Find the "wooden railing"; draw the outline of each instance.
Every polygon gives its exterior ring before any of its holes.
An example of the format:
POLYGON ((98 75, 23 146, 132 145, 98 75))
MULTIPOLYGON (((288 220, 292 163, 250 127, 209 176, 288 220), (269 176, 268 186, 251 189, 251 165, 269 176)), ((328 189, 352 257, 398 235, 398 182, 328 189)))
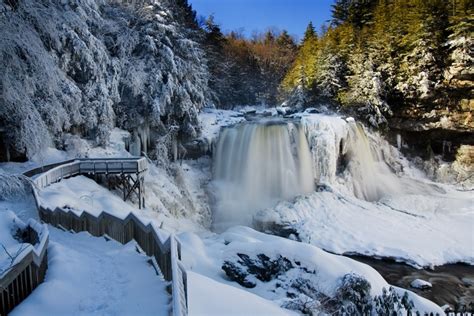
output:
POLYGON ((150 223, 146 224, 132 212, 123 218, 105 212, 95 215, 83 210, 82 211, 58 208, 53 210, 42 205, 39 196, 39 190, 62 179, 80 174, 115 173, 132 173, 143 172, 148 167, 145 158, 132 158, 130 159, 85 159, 75 160, 34 169, 24 174, 32 178, 33 193, 41 220, 54 226, 75 232, 86 231, 95 236, 107 236, 123 244, 127 243, 133 239, 147 255, 155 259, 165 280, 170 282, 168 290, 172 297, 171 315, 176 316, 187 315, 187 284, 186 271, 181 262, 181 245, 174 235, 166 235, 150 223))
POLYGON ((47 266, 47 250, 49 238, 49 233, 46 225, 42 225, 31 219, 28 224, 27 228, 26 241, 33 246, 22 252, 15 260, 12 264, 12 267, 0 275, 0 315, 6 315, 24 300, 39 284, 43 282, 47 266))
POLYGON ((34 177, 34 182, 37 187, 41 189, 61 180, 61 179, 82 174, 86 175, 105 174, 139 174, 145 172, 147 169, 147 162, 145 157, 138 157, 136 158, 108 158, 90 159, 90 158, 70 160, 58 163, 47 165, 33 169, 24 173, 25 176, 32 178, 34 177))

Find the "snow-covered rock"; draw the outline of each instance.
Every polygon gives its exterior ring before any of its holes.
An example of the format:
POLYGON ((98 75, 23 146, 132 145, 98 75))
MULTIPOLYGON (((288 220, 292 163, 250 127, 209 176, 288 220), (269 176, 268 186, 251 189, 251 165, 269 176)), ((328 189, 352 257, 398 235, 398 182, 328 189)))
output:
MULTIPOLYGON (((351 296, 351 290, 363 295, 376 311, 378 305, 389 297, 401 300, 406 295, 406 302, 413 302, 412 311, 442 313, 438 306, 408 290, 392 287, 371 267, 348 258, 331 254, 311 245, 261 233, 246 227, 236 226, 219 235, 203 234, 199 238, 196 234, 184 233, 178 235, 183 247, 183 262, 190 271, 203 275, 223 284, 246 290, 283 307, 301 312, 305 306, 314 313, 326 312, 335 306, 327 302, 332 302, 336 304, 340 298, 351 296), (248 283, 238 284, 233 277, 240 274, 248 283), (356 284, 365 280, 366 288, 359 293, 356 284), (223 275, 221 268, 227 273, 227 277, 223 275)), ((357 306, 367 306, 362 304, 357 306)))
POLYGON ((429 282, 424 280, 418 279, 414 279, 410 284, 410 285, 412 288, 421 289, 423 290, 432 288, 432 284, 429 282))

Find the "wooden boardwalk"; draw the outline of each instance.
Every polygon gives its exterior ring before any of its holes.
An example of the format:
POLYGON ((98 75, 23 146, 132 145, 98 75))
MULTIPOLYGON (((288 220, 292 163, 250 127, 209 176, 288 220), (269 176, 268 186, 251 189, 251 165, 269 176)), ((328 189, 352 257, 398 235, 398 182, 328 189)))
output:
POLYGON ((157 228, 151 223, 145 223, 132 212, 123 218, 119 218, 106 212, 102 212, 96 216, 91 214, 85 210, 79 215, 69 210, 60 208, 50 209, 42 205, 37 193, 42 189, 63 179, 79 175, 112 177, 129 183, 122 183, 124 192, 124 200, 134 193, 138 194, 140 207, 144 206, 144 198, 143 177, 148 167, 146 159, 142 157, 136 158, 88 159, 77 159, 44 166, 29 171, 23 174, 31 178, 33 193, 41 220, 54 226, 74 232, 86 231, 95 236, 105 236, 123 243, 135 240, 142 250, 156 262, 165 280, 169 282, 168 290, 172 298, 170 314, 174 316, 182 316, 187 315, 188 306, 187 291, 187 281, 186 270, 181 261, 181 245, 173 234, 169 235, 157 228))
POLYGON ((146 158, 142 157, 134 158, 104 158, 90 159, 92 158, 70 160, 58 163, 47 165, 25 172, 24 175, 33 178, 34 182, 38 189, 42 189, 65 178, 81 175, 94 176, 96 180, 101 176, 105 178, 109 186, 117 187, 122 190, 124 200, 129 199, 133 193, 138 199, 139 208, 145 207, 144 186, 144 176, 148 168, 146 158))

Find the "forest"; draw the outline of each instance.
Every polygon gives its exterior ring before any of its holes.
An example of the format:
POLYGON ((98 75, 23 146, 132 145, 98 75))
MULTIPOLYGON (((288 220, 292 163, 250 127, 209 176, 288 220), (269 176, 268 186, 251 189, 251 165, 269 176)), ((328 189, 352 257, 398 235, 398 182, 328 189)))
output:
POLYGON ((99 144, 105 144, 111 129, 115 126, 131 131, 147 131, 160 136, 172 134, 181 139, 188 139, 198 135, 197 113, 205 106, 229 109, 243 105, 286 106, 300 108, 324 104, 364 120, 374 127, 384 129, 390 125, 413 129, 434 109, 435 116, 456 114, 451 125, 457 130, 460 122, 469 121, 473 89, 473 4, 471 0, 336 0, 332 9, 332 20, 317 31, 310 21, 302 40, 295 40, 287 31, 272 29, 247 37, 234 30, 224 34, 212 16, 199 17, 187 0, 153 2, 145 0, 112 1, 101 4, 58 4, 53 1, 30 1, 2 2, 0 6, 1 62, 0 86, 1 92, 0 124, 2 160, 23 159, 50 145, 62 147, 64 132, 96 139, 99 144))
POLYGON ((0 315, 36 315, 458 315, 474 313, 474 127, 473 0, 177 0, 0 0, 0 315), (240 25, 257 30, 234 29, 240 25), (264 14, 272 18, 258 20, 264 14))
POLYGON ((211 40, 213 50, 225 46, 216 63, 213 53, 209 55, 211 74, 220 81, 210 83, 219 98, 218 105, 223 106, 247 104, 253 102, 273 105, 286 100, 289 106, 302 107, 317 103, 326 102, 360 114, 376 127, 386 125, 388 116, 407 107, 428 107, 424 111, 429 111, 439 105, 456 109, 463 106, 472 97, 473 53, 473 2, 468 0, 447 1, 443 0, 424 1, 416 0, 365 0, 361 1, 339 0, 333 6, 332 21, 320 31, 316 30, 310 22, 300 43, 295 43, 284 30, 278 35, 271 31, 248 40, 231 33, 224 37, 210 18, 206 25, 207 39, 211 40), (252 87, 264 87, 257 90, 261 94, 251 93, 252 89, 243 86, 247 83, 252 87), (232 68, 233 63, 241 64, 234 68, 242 70, 236 77, 232 68), (218 91, 232 91, 230 101, 227 93, 218 91), (240 90, 253 95, 244 95, 240 90), (246 80, 250 73, 254 74, 246 80))

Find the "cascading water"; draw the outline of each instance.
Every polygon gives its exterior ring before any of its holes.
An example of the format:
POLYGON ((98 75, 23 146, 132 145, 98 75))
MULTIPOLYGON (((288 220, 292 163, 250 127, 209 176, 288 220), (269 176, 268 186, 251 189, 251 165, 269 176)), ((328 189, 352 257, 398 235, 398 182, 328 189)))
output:
POLYGON ((319 115, 314 115, 307 117, 303 117, 301 121, 307 135, 312 156, 315 179, 315 183, 328 185, 335 188, 340 192, 352 194, 358 198, 370 201, 377 201, 387 196, 408 193, 416 193, 427 194, 433 192, 434 188, 411 179, 404 177, 399 177, 395 172, 401 172, 403 168, 401 164, 402 159, 398 151, 378 135, 366 132, 362 125, 352 120, 347 121, 335 116, 319 115))
POLYGON ((436 188, 411 178, 397 175, 404 172, 403 160, 396 148, 389 145, 380 135, 368 133, 361 124, 351 119, 347 121, 335 116, 321 115, 302 116, 299 123, 284 121, 258 122, 242 124, 222 130, 214 151, 214 181, 215 201, 213 225, 215 230, 221 230, 233 225, 251 225, 254 215, 260 210, 272 207, 281 200, 288 200, 300 195, 308 194, 314 191, 314 184, 325 185, 342 194, 348 194, 364 200, 375 202, 387 197, 405 194, 429 194, 435 192, 436 188))
POLYGON ((353 180, 353 192, 355 196, 368 201, 376 201, 388 194, 397 194, 403 191, 400 180, 389 168, 383 159, 379 148, 371 148, 369 140, 361 124, 353 122, 349 124, 349 131, 346 154, 348 161, 348 168, 353 180))
POLYGON ((312 161, 306 137, 302 128, 293 123, 279 121, 277 122, 255 123, 245 124, 230 128, 226 128, 222 131, 216 146, 214 162, 214 183, 217 190, 214 217, 214 228, 218 230, 224 229, 230 225, 239 224, 250 225, 254 214, 260 209, 269 207, 281 200, 289 199, 301 194, 311 193, 314 189, 314 178, 312 172, 312 161))

